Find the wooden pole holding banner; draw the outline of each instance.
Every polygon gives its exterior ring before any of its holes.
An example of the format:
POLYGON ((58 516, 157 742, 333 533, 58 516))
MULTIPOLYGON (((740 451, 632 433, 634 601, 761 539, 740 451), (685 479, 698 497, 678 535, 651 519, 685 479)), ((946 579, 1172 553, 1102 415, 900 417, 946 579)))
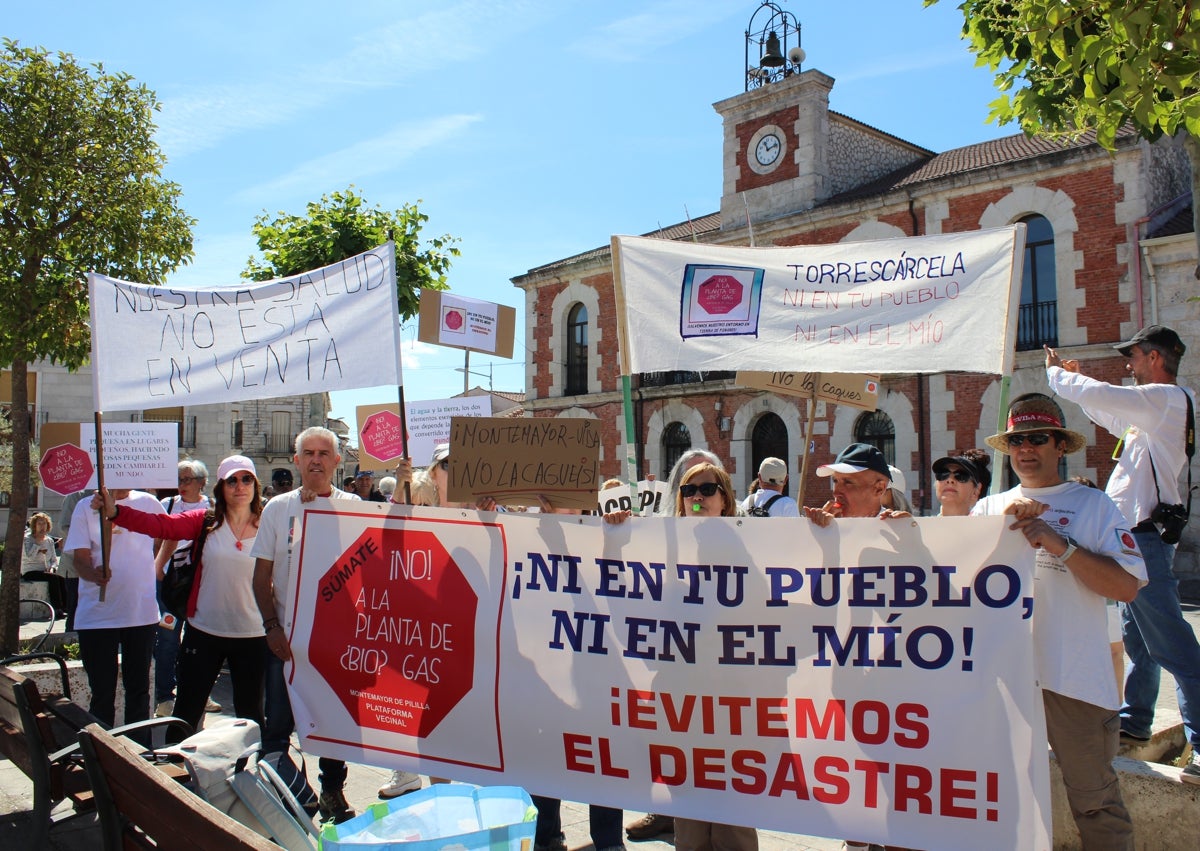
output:
POLYGON ((410 478, 404 482, 404 500, 406 504, 412 504, 411 489, 411 457, 409 453, 405 397, 403 385, 401 383, 398 387, 398 399, 399 415, 403 445, 402 459, 410 461, 410 478))
MULTIPOLYGON (((101 539, 101 563, 99 567, 101 578, 106 579, 110 577, 109 562, 111 550, 112 526, 104 511, 100 511, 101 539)), ((97 484, 98 492, 102 493, 105 488, 105 481, 103 455, 103 441, 102 414, 99 410, 94 415, 94 423, 96 438, 96 452, 97 484)), ((100 583, 98 601, 105 602, 107 583, 100 583)))
POLYGON ((814 382, 814 394, 808 398, 808 417, 804 435, 803 458, 800 476, 800 482, 796 499, 797 503, 802 506, 804 499, 810 464, 812 437, 815 421, 816 400, 815 393, 815 387, 819 385, 819 373, 814 382))

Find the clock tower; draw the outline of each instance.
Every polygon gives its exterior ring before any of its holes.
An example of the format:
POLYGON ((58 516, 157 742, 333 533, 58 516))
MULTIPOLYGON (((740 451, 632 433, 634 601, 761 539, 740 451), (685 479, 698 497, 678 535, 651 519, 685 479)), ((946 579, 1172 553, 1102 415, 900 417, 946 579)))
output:
POLYGON ((731 229, 745 227, 745 211, 748 206, 752 220, 761 220, 809 209, 833 194, 829 156, 830 121, 828 96, 835 80, 817 70, 808 70, 790 75, 713 105, 723 119, 723 187, 721 207, 722 228, 731 229))

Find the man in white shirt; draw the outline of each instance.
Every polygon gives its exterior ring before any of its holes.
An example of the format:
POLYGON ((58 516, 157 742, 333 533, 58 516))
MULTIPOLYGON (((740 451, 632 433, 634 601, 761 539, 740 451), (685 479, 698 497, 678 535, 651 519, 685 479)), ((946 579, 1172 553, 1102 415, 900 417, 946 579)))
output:
POLYGON ((786 494, 788 478, 786 463, 779 458, 768 457, 761 462, 758 473, 759 487, 757 491, 747 496, 742 505, 747 514, 758 516, 783 517, 800 517, 799 508, 795 500, 786 494))
MULTIPOLYGON (((1182 504, 1178 481, 1189 461, 1185 448, 1190 399, 1194 416, 1195 400, 1191 391, 1176 384, 1179 362, 1186 349, 1176 332, 1161 325, 1149 325, 1115 348, 1129 360, 1126 368, 1135 381, 1134 386, 1113 385, 1080 374, 1078 360, 1063 360, 1054 349, 1046 348, 1046 368, 1051 390, 1079 405, 1092 421, 1121 439, 1119 458, 1105 489, 1131 526, 1146 564, 1150 582, 1131 603, 1122 606, 1123 638, 1130 661, 1126 676, 1125 699, 1121 714, 1121 736, 1144 741, 1150 737, 1163 667, 1176 679, 1178 704, 1193 757, 1180 776, 1183 781, 1200 785, 1200 645, 1192 628, 1182 615, 1176 578, 1173 572, 1175 544, 1164 539, 1156 508, 1182 504)), ((1176 542, 1187 514, 1175 529, 1166 532, 1176 542)))
POLYGON ((1065 428, 1062 412, 1049 396, 1033 393, 1015 399, 1009 411, 1006 431, 987 438, 989 446, 1007 455, 1020 484, 1011 490, 979 500, 971 515, 1011 515, 1017 518, 1010 528, 1020 530, 1036 552, 1033 636, 1038 678, 1042 688, 1048 739, 1061 769, 1068 800, 1085 849, 1133 849, 1133 828, 1112 763, 1118 749, 1118 700, 1107 635, 1106 598, 1129 602, 1146 580, 1145 567, 1127 523, 1111 499, 1097 489, 1062 479, 1058 467, 1063 456, 1086 447, 1083 435, 1065 428))

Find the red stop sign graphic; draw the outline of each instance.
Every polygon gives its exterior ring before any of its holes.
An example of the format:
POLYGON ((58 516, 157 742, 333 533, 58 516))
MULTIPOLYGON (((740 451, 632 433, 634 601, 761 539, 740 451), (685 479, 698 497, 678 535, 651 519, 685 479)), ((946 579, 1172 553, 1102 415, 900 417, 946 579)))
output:
POLYGON ((367 529, 322 577, 309 648, 310 663, 322 674, 360 726, 424 737, 430 734, 472 687, 475 655, 474 638, 478 599, 470 584, 435 535, 425 530, 367 529))
POLYGON ((84 489, 93 475, 94 467, 87 452, 73 444, 61 444, 48 450, 42 455, 38 468, 42 484, 49 489, 62 495, 67 495, 84 489))
POLYGON ((388 410, 383 410, 368 416, 360 431, 360 444, 372 456, 382 461, 386 461, 401 457, 404 447, 403 433, 399 416, 388 410))
POLYGON ((709 278, 698 286, 697 303, 711 315, 723 315, 728 313, 741 303, 743 292, 743 284, 732 276, 719 274, 709 278))

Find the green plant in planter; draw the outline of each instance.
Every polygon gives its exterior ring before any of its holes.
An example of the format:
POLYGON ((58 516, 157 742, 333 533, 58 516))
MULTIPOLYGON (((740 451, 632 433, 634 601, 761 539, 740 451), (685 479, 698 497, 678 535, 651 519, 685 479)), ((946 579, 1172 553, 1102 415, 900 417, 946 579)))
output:
POLYGON ((81 659, 79 643, 77 642, 59 644, 54 650, 55 653, 67 661, 81 659))

